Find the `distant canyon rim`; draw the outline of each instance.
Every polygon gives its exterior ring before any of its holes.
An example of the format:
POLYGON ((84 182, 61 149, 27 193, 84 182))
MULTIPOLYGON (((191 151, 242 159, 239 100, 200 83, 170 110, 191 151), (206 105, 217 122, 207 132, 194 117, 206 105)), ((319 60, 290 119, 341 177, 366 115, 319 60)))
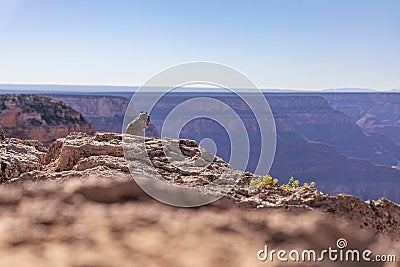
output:
MULTIPOLYGON (((277 147, 276 156, 270 174, 284 183, 291 175, 303 182, 315 181, 320 189, 330 194, 347 193, 366 199, 376 199, 382 196, 400 203, 400 171, 397 170, 400 157, 399 141, 400 131, 400 93, 373 93, 269 93, 265 94, 274 114, 277 130, 277 147)), ((121 133, 124 115, 132 93, 100 93, 70 94, 66 93, 50 94, 43 95, 62 101, 81 113, 91 126, 85 126, 89 133, 95 128, 100 131, 121 133)), ((249 116, 245 106, 237 99, 228 94, 196 93, 168 94, 151 113, 151 124, 146 134, 159 137, 160 129, 166 114, 176 105, 194 96, 212 96, 234 107, 248 129, 254 129, 254 120, 249 116)), ((226 160, 230 150, 226 137, 216 125, 204 120, 196 120, 183 130, 181 137, 199 141, 204 135, 214 140, 218 147, 217 155, 226 160)), ((31 113, 22 111, 20 118, 26 117, 21 129, 4 127, 7 135, 23 138, 38 139, 38 135, 43 136, 39 130, 25 130, 33 125, 36 129, 49 128, 44 123, 37 125, 31 123, 31 113)), ((257 132, 249 130, 249 137, 253 140, 248 171, 254 171, 258 149, 257 132)), ((60 126, 62 130, 52 130, 48 142, 41 140, 49 144, 54 140, 77 128, 65 130, 65 126, 60 126)), ((6 123, 12 111, 3 105, 1 113, 6 123)))

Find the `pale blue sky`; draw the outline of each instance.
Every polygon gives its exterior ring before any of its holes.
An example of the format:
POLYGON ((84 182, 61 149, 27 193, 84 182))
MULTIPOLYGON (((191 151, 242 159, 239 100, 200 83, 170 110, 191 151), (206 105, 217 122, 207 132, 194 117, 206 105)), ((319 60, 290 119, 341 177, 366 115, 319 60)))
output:
POLYGON ((110 1, 72 1, 42 0, 22 1, 0 0, 0 83, 82 84, 123 85, 141 85, 152 75, 169 66, 190 61, 212 61, 229 65, 243 72, 262 88, 316 89, 350 87, 383 89, 400 88, 400 1, 330 1, 326 0, 283 1, 214 1, 110 1))

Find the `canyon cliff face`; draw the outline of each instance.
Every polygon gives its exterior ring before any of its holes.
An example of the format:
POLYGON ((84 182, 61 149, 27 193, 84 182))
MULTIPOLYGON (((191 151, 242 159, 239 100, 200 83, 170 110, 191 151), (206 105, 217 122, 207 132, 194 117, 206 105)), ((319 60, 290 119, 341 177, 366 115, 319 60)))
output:
MULTIPOLYGON (((316 181, 319 187, 329 193, 348 193, 356 195, 365 199, 383 196, 396 201, 400 201, 400 171, 391 167, 397 165, 399 157, 399 148, 389 137, 369 132, 364 128, 357 124, 359 117, 353 117, 355 110, 363 110, 370 106, 372 100, 360 98, 360 102, 350 94, 350 113, 343 108, 334 109, 333 101, 345 101, 348 94, 286 94, 274 93, 266 95, 274 115, 277 131, 277 141, 276 156, 270 173, 284 181, 292 175, 305 182, 316 181)), ((185 126, 182 130, 181 137, 199 141, 205 137, 212 138, 217 145, 218 155, 225 160, 229 159, 231 149, 227 135, 219 125, 209 120, 203 119, 198 119, 185 126)), ((215 95, 215 97, 233 107, 249 130, 248 134, 251 141, 250 160, 247 170, 254 172, 260 150, 259 130, 257 124, 246 105, 236 98, 225 94, 215 95)), ((194 96, 209 96, 205 94, 191 94, 168 95, 158 103, 151 114, 151 121, 155 132, 159 131, 167 114, 180 103, 194 96)), ((90 99, 95 102, 102 100, 104 96, 66 96, 60 95, 60 99, 65 97, 71 103, 75 102, 77 108, 89 114, 100 112, 96 107, 93 111, 85 110, 89 107, 97 106, 92 103, 85 107, 85 103, 90 99)), ((380 115, 384 119, 392 113, 396 114, 395 100, 390 103, 376 101, 375 112, 379 111, 378 104, 383 103, 387 110, 380 115)), ((109 103, 115 103, 114 107, 106 110, 122 109, 116 113, 122 115, 125 111, 119 102, 120 97, 112 96, 107 96, 109 103)), ((110 132, 113 128, 102 128, 110 132)), ((121 120, 118 125, 123 125, 121 120)), ((385 97, 386 101, 391 98, 385 97)))
MULTIPOLYGON (((318 176, 317 188, 306 186, 290 190, 277 186, 268 188, 250 183, 263 177, 234 169, 218 156, 207 167, 200 170, 188 170, 169 161, 168 154, 181 151, 184 162, 195 162, 204 151, 194 140, 129 136, 111 133, 97 133, 91 136, 84 133, 73 133, 56 140, 47 148, 40 141, 5 138, 0 143, 0 211, 2 215, 0 219, 0 266, 24 266, 27 262, 36 266, 90 266, 107 265, 130 266, 134 263, 143 266, 186 266, 265 266, 257 258, 257 252, 266 245, 271 249, 314 249, 318 251, 334 246, 339 238, 345 238, 352 249, 373 249, 374 254, 400 255, 400 206, 386 199, 381 195, 399 196, 398 171, 392 168, 374 165, 368 160, 349 158, 331 145, 306 138, 297 128, 296 115, 275 112, 274 116, 278 130, 278 143, 276 157, 271 173, 282 177, 296 174, 297 178, 318 176), (178 208, 162 204, 151 198, 135 183, 131 176, 150 182, 155 179, 155 171, 167 182, 191 188, 208 185, 223 174, 240 179, 224 197, 211 205, 188 209, 178 208), (321 188, 339 192, 354 191, 364 197, 379 195, 380 199, 364 201, 354 196, 341 194, 334 196, 324 193, 321 188), (143 161, 141 150, 143 143, 149 160, 143 161), (124 147, 123 140, 131 140, 124 147), (172 242, 178 246, 165 246, 172 242), (168 151, 178 145, 178 150, 168 151)), ((6 107, 22 114, 36 114, 34 118, 44 125, 55 126, 58 119, 67 124, 72 113, 79 123, 82 115, 60 102, 42 97, 43 106, 39 110, 34 98, 17 98, 8 101, 6 107)), ((219 127, 208 120, 198 120, 184 129, 184 133, 201 137, 202 133, 224 140, 219 127)), ((244 107, 237 103, 236 107, 241 111, 251 139, 257 137, 257 126, 244 107)), ((162 121, 162 115, 176 104, 175 99, 154 115, 155 126, 162 121)), ((343 266, 343 262, 326 261, 320 264, 327 266, 343 266)), ((255 138, 251 151, 256 154, 258 142, 255 138)), ((359 266, 359 262, 350 262, 345 266, 359 266)), ((370 266, 387 266, 380 262, 374 262, 370 266)), ((267 262, 272 266, 280 266, 279 262, 267 262)), ((285 99, 276 99, 279 107, 285 99)), ((26 116, 16 116, 26 122, 26 116)), ((220 150, 230 150, 225 145, 220 150)))
POLYGON ((95 125, 97 130, 100 131, 114 132, 118 133, 122 132, 122 128, 123 118, 125 114, 125 111, 129 103, 127 98, 115 96, 114 97, 90 95, 81 95, 78 97, 75 95, 57 94, 47 95, 47 96, 64 102, 80 112, 86 120, 95 125))
MULTIPOLYGON (((400 158, 400 148, 391 139, 384 136, 365 132, 355 123, 354 119, 343 112, 336 110, 331 107, 323 96, 312 96, 291 94, 291 95, 283 95, 275 94, 266 96, 273 111, 280 114, 284 114, 291 118, 297 132, 309 140, 328 144, 336 148, 339 152, 344 154, 349 157, 366 159, 375 164, 387 166, 396 166, 400 158)), ((354 101, 353 106, 357 106, 358 102, 354 101)), ((360 108, 363 108, 362 103, 360 108)))
POLYGON ((62 102, 54 99, 33 95, 0 95, 0 124, 3 127, 6 137, 10 137, 24 139, 31 139, 38 140, 46 145, 48 145, 59 137, 63 137, 72 132, 83 132, 93 134, 96 130, 95 126, 89 123, 79 112, 62 102))
POLYGON ((384 135, 389 137, 400 146, 400 93, 349 93, 345 95, 341 94, 327 94, 326 98, 334 108, 341 111, 350 116, 357 125, 362 128, 365 132, 384 135))

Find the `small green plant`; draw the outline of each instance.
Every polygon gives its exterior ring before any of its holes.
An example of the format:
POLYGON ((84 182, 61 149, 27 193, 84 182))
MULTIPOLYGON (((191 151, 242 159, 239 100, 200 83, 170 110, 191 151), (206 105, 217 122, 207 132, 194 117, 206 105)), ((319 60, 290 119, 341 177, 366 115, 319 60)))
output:
POLYGON ((290 177, 288 183, 284 184, 283 184, 279 187, 286 190, 292 191, 299 187, 299 180, 296 180, 292 177, 290 177))
POLYGON ((302 187, 306 187, 315 188, 315 182, 311 182, 310 184, 306 183, 304 183, 302 187))
MULTIPOLYGON (((261 178, 256 178, 251 180, 249 184, 249 186, 254 187, 263 187, 267 188, 276 187, 283 188, 281 189, 292 191, 298 188, 300 188, 300 184, 299 180, 296 179, 296 180, 292 177, 290 177, 288 183, 280 185, 278 185, 278 179, 272 177, 271 175, 267 174, 267 175, 261 178)), ((314 181, 309 184, 308 183, 304 183, 301 187, 306 188, 313 188, 315 187, 315 183, 314 181)))
POLYGON ((267 188, 273 187, 277 187, 278 185, 278 179, 274 178, 268 174, 262 178, 252 179, 250 182, 250 186, 259 186, 267 188))

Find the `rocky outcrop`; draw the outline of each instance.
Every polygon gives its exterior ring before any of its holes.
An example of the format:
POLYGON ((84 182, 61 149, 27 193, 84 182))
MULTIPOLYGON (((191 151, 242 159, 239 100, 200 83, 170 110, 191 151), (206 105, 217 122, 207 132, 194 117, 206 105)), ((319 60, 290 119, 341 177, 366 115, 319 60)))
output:
POLYGON ((199 159, 199 155, 206 153, 193 140, 186 140, 149 138, 144 139, 149 161, 147 162, 134 155, 140 150, 136 145, 142 144, 143 137, 133 136, 130 149, 133 154, 127 162, 123 156, 122 135, 105 133, 99 133, 94 136, 90 136, 83 134, 75 134, 59 139, 50 146, 48 150, 44 151, 43 147, 35 143, 24 143, 14 139, 1 144, 1 149, 6 151, 2 155, 2 162, 6 162, 7 166, 2 174, 2 179, 7 181, 5 188, 19 184, 23 187, 33 181, 46 183, 50 181, 62 183, 57 190, 70 190, 79 192, 83 197, 92 201, 109 203, 130 199, 147 198, 131 178, 128 167, 132 169, 132 174, 136 176, 145 176, 152 180, 154 170, 170 183, 189 187, 206 185, 222 175, 239 178, 239 182, 228 194, 224 200, 219 201, 220 205, 248 209, 261 209, 270 208, 302 212, 314 210, 320 211, 338 218, 345 219, 360 228, 397 239, 400 235, 400 206, 383 198, 373 201, 363 201, 356 197, 348 195, 331 196, 309 187, 301 188, 292 191, 279 188, 269 188, 248 186, 250 180, 260 178, 250 173, 244 173, 234 169, 218 157, 214 158, 206 168, 185 168, 185 164, 199 159), (181 162, 170 164, 168 156, 177 146, 184 156, 181 162), (73 190, 64 188, 63 182, 80 181, 91 181, 89 187, 74 183, 78 187, 73 190), (19 170, 13 172, 8 170, 19 170))
MULTIPOLYGON (((400 201, 400 171, 394 168, 399 158, 398 147, 386 136, 377 135, 379 128, 374 126, 374 131, 366 131, 366 127, 372 127, 379 118, 380 124, 391 118, 395 121, 396 107, 396 101, 391 101, 389 96, 378 101, 373 101, 374 96, 368 98, 368 94, 350 94, 346 93, 336 94, 331 93, 317 94, 288 94, 274 93, 267 96, 274 114, 277 130, 278 143, 276 157, 270 174, 287 180, 291 175, 302 180, 312 180, 317 182, 320 188, 331 194, 342 193, 349 193, 365 199, 383 196, 395 201, 400 201), (363 124, 352 116, 369 107, 370 104, 375 109, 375 113, 384 110, 372 119, 364 120, 363 124)), ((120 97, 110 96, 53 95, 72 105, 89 117, 97 113, 99 121, 91 120, 97 127, 104 126, 101 130, 121 132, 122 120, 130 94, 126 94, 128 98, 125 104, 120 103, 120 97), (120 118, 114 117, 113 123, 108 125, 100 123, 103 117, 109 117, 114 111, 120 118), (117 129, 113 129, 112 125, 118 125, 117 129), (101 108, 104 103, 104 116, 101 108)), ((218 155, 227 161, 230 157, 230 143, 229 138, 225 132, 219 125, 208 120, 198 119, 187 124, 182 130, 181 138, 200 140, 206 136, 213 139, 218 147, 218 155)), ((218 99, 233 107, 243 120, 252 143, 249 163, 247 170, 251 172, 256 169, 259 151, 259 133, 256 122, 248 111, 248 107, 236 98, 225 95, 215 95, 218 99)), ((197 93, 191 94, 168 95, 158 103, 151 115, 153 124, 146 131, 146 136, 158 136, 157 127, 163 124, 165 115, 178 104, 194 96, 209 96, 197 93)), ((392 136, 399 136, 394 122, 392 136)), ((389 129, 385 126, 385 132, 389 129)))
MULTIPOLYGON (((143 196, 139 188, 130 180, 118 181, 102 172, 97 172, 103 176, 73 179, 60 183, 39 182, 35 183, 26 183, 22 186, 9 185, 0 189, 0 211, 2 215, 0 219, 0 266, 25 266, 28 261, 30 266, 152 266, 175 267, 231 266, 236 267, 271 266, 285 266, 275 258, 273 262, 260 262, 257 258, 257 252, 267 245, 269 250, 314 249, 319 252, 330 247, 336 249, 336 243, 339 238, 345 238, 350 249, 372 250, 374 255, 399 255, 400 249, 399 242, 376 236, 370 232, 358 229, 344 220, 335 219, 322 213, 313 211, 285 211, 274 209, 242 210, 225 204, 221 201, 208 206, 194 209, 183 209, 162 204, 143 196)), ((320 265, 331 267, 350 266, 389 266, 379 263, 329 261, 327 257, 320 265)))
POLYGON ((6 181, 13 178, 17 178, 24 173, 35 170, 41 170, 45 160, 46 153, 44 148, 42 144, 37 141, 22 140, 11 138, 0 143, 0 181, 6 181))
POLYGON ((96 136, 92 137, 82 134, 72 134, 63 139, 59 139, 50 146, 46 158, 46 169, 54 171, 67 171, 72 169, 75 167, 81 169, 82 165, 81 160, 99 156, 118 157, 123 161, 123 152, 121 144, 121 136, 117 136, 116 138, 109 141, 104 141, 103 134, 97 134, 96 136), (74 166, 79 163, 81 165, 74 166))
MULTIPOLYGON (((83 134, 73 134, 57 140, 47 150, 38 142, 9 139, 1 144, 1 162, 7 162, 6 172, 2 172, 2 179, 8 180, 0 186, 0 266, 24 266, 28 261, 31 266, 133 266, 256 266, 260 265, 279 266, 280 262, 259 262, 256 253, 267 245, 269 249, 301 250, 312 249, 319 251, 331 247, 335 249, 338 238, 345 238, 350 249, 372 250, 374 254, 400 255, 400 206, 383 198, 373 201, 365 201, 350 195, 327 195, 314 188, 306 187, 291 191, 280 188, 251 187, 246 184, 257 176, 232 169, 227 163, 216 157, 205 170, 186 172, 168 162, 169 149, 178 148, 184 156, 183 162, 195 161, 203 151, 193 140, 167 139, 132 137, 131 151, 135 151, 135 144, 145 144, 149 163, 135 158, 135 153, 130 154, 129 163, 123 158, 122 135, 98 132, 94 137, 83 134), (146 195, 133 180, 128 169, 129 164, 134 165, 134 175, 143 179, 154 179, 150 173, 146 174, 150 163, 167 181, 191 187, 206 184, 225 172, 240 175, 240 181, 226 197, 210 205, 191 209, 177 208, 160 203, 146 195), (8 171, 14 169, 19 172, 8 171)), ((326 260, 321 263, 325 266, 343 266, 343 262, 326 260)), ((346 266, 360 266, 360 262, 346 262, 346 266)), ((377 261, 370 266, 385 266, 377 261)))
POLYGON ((96 130, 94 126, 86 121, 86 120, 80 113, 64 103, 56 100, 40 96, 32 95, 0 95, 0 123, 4 130, 6 137, 13 137, 21 139, 31 139, 38 140, 47 145, 58 138, 67 136, 70 132, 83 132, 93 134, 96 130))
MULTIPOLYGON (((30 266, 153 266, 176 267, 231 266, 235 267, 272 266, 283 266, 278 260, 261 262, 257 258, 257 252, 267 245, 270 250, 314 249, 319 252, 330 247, 336 250, 336 243, 339 238, 346 238, 349 248, 362 250, 371 249, 374 254, 398 255, 400 250, 399 243, 357 228, 345 221, 336 219, 319 212, 311 211, 285 211, 274 209, 242 210, 225 204, 221 201, 208 206, 195 209, 185 209, 167 206, 145 197, 137 186, 130 180, 123 181, 115 179, 98 170, 99 177, 80 177, 80 180, 71 178, 63 183, 52 183, 46 182, 26 183, 22 186, 9 185, 0 189, 0 211, 2 215, 0 219, 0 266, 25 266, 28 261, 30 266)), ((350 262, 330 261, 326 258, 322 266, 363 266, 364 262, 350 262)), ((381 263, 365 263, 365 266, 388 266, 381 263)))

